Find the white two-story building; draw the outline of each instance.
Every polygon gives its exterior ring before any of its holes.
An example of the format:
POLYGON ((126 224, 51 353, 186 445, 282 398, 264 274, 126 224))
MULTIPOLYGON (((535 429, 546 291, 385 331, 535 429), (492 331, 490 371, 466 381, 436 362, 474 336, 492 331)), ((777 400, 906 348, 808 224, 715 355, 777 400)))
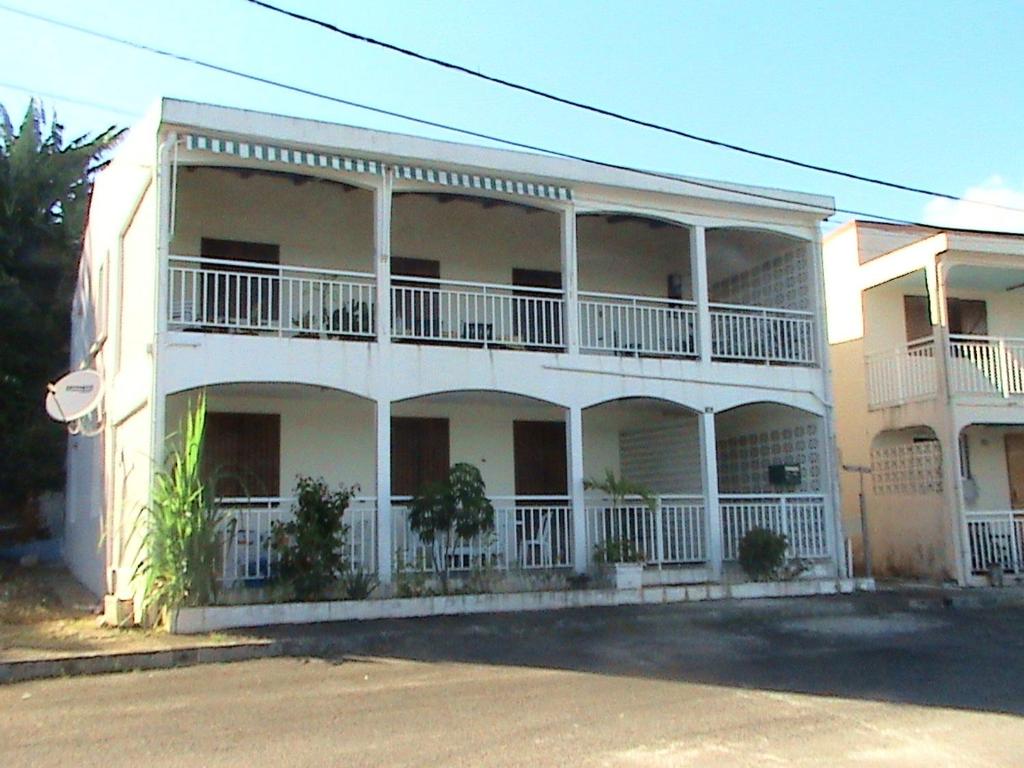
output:
POLYGON ((97 368, 107 385, 102 413, 70 443, 66 548, 73 570, 97 592, 131 598, 140 516, 166 445, 194 396, 205 391, 209 401, 207 459, 222 470, 215 493, 238 523, 225 547, 222 579, 234 585, 261 581, 271 561, 269 521, 287 516, 297 474, 361 488, 349 516, 348 556, 352 566, 377 573, 385 591, 397 570, 425 567, 405 513, 409 497, 460 460, 480 467, 496 509, 495 535, 466 544, 464 566, 485 561, 515 574, 587 571, 595 546, 611 537, 629 538, 646 557, 648 579, 721 580, 746 529, 763 524, 788 534, 791 552, 833 576, 843 571, 824 320, 819 225, 833 206, 831 198, 619 170, 559 159, 166 99, 128 137, 95 185, 74 312, 74 365, 97 368), (585 490, 584 480, 609 469, 652 490, 657 504, 612 512, 608 500, 585 490))
MULTIPOLYGON (((838 434, 842 462, 871 468, 864 485, 870 547, 876 569, 893 574, 955 579, 964 584, 982 583, 996 563, 1004 573, 1021 574, 1024 558, 1024 235, 852 222, 830 234, 824 243, 829 332, 834 367, 838 434)), ((849 531, 858 532, 858 476, 844 473, 843 498, 849 531)), ((861 536, 852 536, 859 551, 861 536)))

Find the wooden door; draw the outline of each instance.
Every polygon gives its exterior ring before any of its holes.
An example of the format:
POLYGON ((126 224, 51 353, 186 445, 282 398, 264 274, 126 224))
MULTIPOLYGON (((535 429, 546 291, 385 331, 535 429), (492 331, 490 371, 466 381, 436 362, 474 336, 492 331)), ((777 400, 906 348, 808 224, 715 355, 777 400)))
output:
POLYGON ((984 336, 988 334, 987 313, 987 306, 985 300, 973 300, 950 298, 947 301, 947 310, 949 331, 951 334, 976 335, 984 336))
POLYGON ((279 273, 274 267, 280 263, 279 245, 275 244, 216 239, 203 237, 201 243, 202 268, 208 271, 205 287, 205 318, 209 321, 232 325, 263 326, 277 319, 279 302, 278 298, 279 284, 273 278, 279 273), (221 263, 226 262, 253 262, 269 265, 266 269, 221 263), (234 273, 221 275, 217 272, 234 273))
POLYGON ((566 431, 565 423, 560 421, 514 421, 514 470, 515 492, 517 496, 563 496, 568 494, 566 431))
POLYGON ((422 338, 438 338, 440 331, 439 295, 435 285, 416 281, 403 281, 401 277, 440 279, 440 262, 435 260, 400 257, 391 257, 392 286, 400 289, 393 292, 394 300, 392 309, 395 325, 406 334, 422 338))
POLYGON ((443 481, 447 476, 450 464, 449 420, 444 418, 393 417, 391 421, 391 472, 392 494, 396 496, 412 496, 426 489, 431 484, 443 481))
POLYGON ((202 465, 203 476, 214 485, 214 495, 218 497, 280 497, 280 414, 209 412, 206 417, 206 429, 202 465))
POLYGON ((1015 510, 1024 510, 1024 433, 1012 433, 1005 436, 1005 447, 1011 506, 1015 510))
POLYGON ((514 324, 514 332, 525 345, 562 345, 562 316, 560 304, 550 301, 559 297, 555 294, 521 289, 526 288, 540 288, 561 290, 562 285, 561 272, 544 270, 513 268, 513 284, 517 289, 514 294, 516 298, 516 310, 513 314, 514 324))
POLYGON ((930 316, 928 296, 920 296, 904 295, 904 312, 906 340, 909 342, 932 336, 933 332, 930 316))

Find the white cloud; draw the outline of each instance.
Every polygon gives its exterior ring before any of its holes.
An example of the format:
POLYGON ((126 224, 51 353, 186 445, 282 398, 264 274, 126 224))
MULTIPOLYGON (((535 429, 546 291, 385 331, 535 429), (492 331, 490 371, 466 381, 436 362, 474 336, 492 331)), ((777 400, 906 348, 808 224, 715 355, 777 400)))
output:
POLYGON ((978 185, 970 187, 962 194, 963 202, 935 198, 924 207, 923 222, 935 225, 954 228, 1006 231, 1024 233, 1024 185, 1016 188, 997 175, 993 175, 978 185), (1021 213, 988 205, 978 205, 970 200, 1021 209, 1021 213))

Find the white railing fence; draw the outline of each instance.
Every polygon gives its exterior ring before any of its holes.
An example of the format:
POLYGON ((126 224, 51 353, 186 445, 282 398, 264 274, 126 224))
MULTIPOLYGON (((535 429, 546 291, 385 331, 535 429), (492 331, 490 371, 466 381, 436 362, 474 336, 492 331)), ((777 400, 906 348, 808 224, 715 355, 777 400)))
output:
POLYGON ((950 386, 954 394, 976 394, 1009 396, 1024 394, 1024 339, 1014 338, 950 334, 948 351, 950 386))
POLYGON ((985 573, 993 564, 998 564, 1007 572, 1020 573, 1024 565, 1024 514, 1007 511, 969 512, 966 515, 971 572, 976 573, 985 573))
MULTIPOLYGON (((493 531, 478 535, 469 540, 460 540, 451 546, 447 568, 451 572, 467 572, 482 568, 493 568, 498 570, 559 568, 572 566, 572 516, 567 497, 518 497, 499 496, 490 498, 495 510, 493 531)), ((410 525, 408 497, 396 497, 392 505, 393 535, 397 566, 406 571, 429 572, 435 567, 430 545, 424 543, 410 525)), ((439 561, 446 543, 442 540, 435 543, 439 561)))
POLYGON ((172 256, 169 271, 168 321, 171 328, 179 330, 210 330, 332 337, 370 338, 374 337, 375 287, 373 274, 259 263, 172 256))
POLYGON ((732 561, 738 558, 740 542, 747 532, 756 527, 764 528, 787 536, 788 556, 813 559, 830 557, 830 552, 825 500, 823 496, 814 494, 762 495, 745 495, 723 494, 720 498, 723 551, 723 560, 732 561))
POLYGON ((648 297, 588 292, 580 292, 579 299, 580 346, 583 352, 601 352, 634 355, 649 355, 683 357, 697 357, 697 311, 695 302, 648 297))
POLYGON ((869 409, 902 404, 931 397, 936 394, 938 386, 934 338, 925 337, 886 351, 869 354, 865 356, 869 409))
POLYGON ((701 496, 681 495, 659 495, 654 498, 654 504, 649 506, 638 497, 629 497, 614 507, 610 499, 591 499, 586 504, 587 539, 591 557, 599 552, 620 561, 627 560, 635 553, 650 565, 702 563, 707 560, 707 541, 704 500, 701 496))
POLYGON ((402 339, 488 346, 558 348, 564 347, 564 303, 562 290, 448 280, 394 276, 392 287, 392 334, 397 339, 402 339))
MULTIPOLYGON (((224 536, 222 546, 222 566, 221 581, 225 583, 250 582, 262 582, 273 577, 276 558, 272 535, 274 522, 285 522, 292 519, 294 498, 282 497, 238 498, 224 498, 216 500, 223 513, 224 536)), ((345 558, 350 570, 371 573, 376 572, 376 530, 375 499, 359 497, 353 499, 342 520, 347 527, 345 546, 345 558)))
POLYGON ((716 359, 784 364, 815 365, 817 361, 814 312, 720 303, 710 303, 711 319, 712 357, 716 359))

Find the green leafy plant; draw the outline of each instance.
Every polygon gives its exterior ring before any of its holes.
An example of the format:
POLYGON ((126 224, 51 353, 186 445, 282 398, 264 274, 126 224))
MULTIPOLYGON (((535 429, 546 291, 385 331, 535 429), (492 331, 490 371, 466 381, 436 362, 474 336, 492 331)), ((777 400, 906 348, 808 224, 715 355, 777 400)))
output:
POLYGON ((740 564, 746 574, 754 581, 765 581, 778 579, 786 560, 787 541, 786 536, 762 527, 753 527, 740 539, 738 556, 740 564))
POLYGON ((609 538, 595 545, 594 550, 594 561, 600 564, 629 563, 644 563, 646 558, 632 540, 621 538, 609 538))
POLYGON ((341 579, 342 591, 346 600, 363 600, 368 599, 379 583, 377 577, 373 574, 361 571, 349 571, 344 573, 341 579))
MULTIPOLYGON (((603 478, 585 478, 584 483, 585 490, 596 490, 606 494, 610 501, 611 517, 628 514, 625 509, 627 497, 639 497, 642 504, 650 510, 655 506, 654 496, 646 486, 618 477, 611 468, 606 468, 603 478)), ((610 536, 594 546, 594 561, 600 564, 623 562, 643 563, 646 559, 646 554, 639 549, 634 541, 619 537, 610 536)), ((606 524, 610 526, 611 521, 607 519, 606 524)), ((620 529, 626 527, 624 523, 620 529)))
POLYGON ((323 599, 330 588, 335 586, 346 569, 344 550, 348 529, 342 520, 352 498, 358 491, 358 486, 342 487, 332 492, 324 480, 298 476, 295 489, 296 497, 293 519, 286 522, 275 522, 271 531, 275 551, 278 555, 277 577, 290 586, 295 599, 302 601, 323 599))
POLYGON ((410 526, 429 549, 434 571, 441 579, 443 592, 448 593, 451 569, 455 559, 455 550, 462 543, 494 529, 494 509, 486 494, 486 487, 478 468, 468 463, 457 463, 451 467, 445 481, 432 485, 412 499, 409 515, 410 526))
POLYGON ((145 578, 145 604, 148 609, 155 609, 163 620, 169 611, 181 606, 205 605, 213 601, 217 593, 217 571, 220 560, 224 517, 210 497, 201 474, 201 466, 206 417, 206 397, 201 394, 192 410, 186 416, 183 430, 172 438, 166 469, 159 471, 154 480, 151 503, 144 518, 147 526, 143 542, 145 556, 140 569, 145 578))

